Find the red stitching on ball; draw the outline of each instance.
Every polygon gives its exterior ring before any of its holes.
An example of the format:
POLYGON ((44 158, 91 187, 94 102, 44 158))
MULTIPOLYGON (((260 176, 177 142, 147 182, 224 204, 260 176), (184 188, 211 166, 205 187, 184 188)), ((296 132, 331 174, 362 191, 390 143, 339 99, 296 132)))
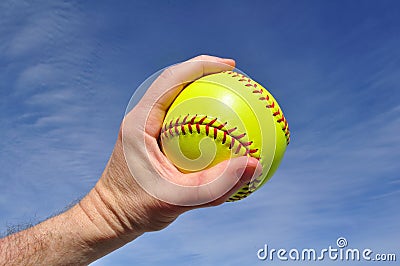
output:
POLYGON ((248 141, 250 142, 246 142, 242 144, 242 145, 246 147, 251 145, 252 143, 253 145, 253 141, 248 141))
POLYGON ((200 119, 198 123, 203 124, 204 121, 207 117, 207 115, 205 116, 204 117, 200 119))
POLYGON ((236 150, 235 149, 235 154, 238 154, 239 153, 242 146, 243 145, 239 143, 239 144, 236 150))
MULTIPOLYGON (((290 132, 289 128, 288 123, 281 110, 278 108, 273 114, 274 117, 279 117, 281 114, 281 117, 276 120, 278 123, 282 123, 283 124, 282 129, 285 135, 286 139, 286 143, 289 144, 290 140, 290 132)), ((252 80, 244 75, 238 74, 237 72, 231 71, 224 71, 221 73, 225 73, 229 75, 234 78, 239 76, 240 78, 239 77, 238 81, 246 84, 243 85, 246 87, 250 87, 257 88, 257 83, 256 83, 252 80)), ((259 97, 259 100, 264 101, 268 101, 269 105, 266 105, 266 108, 275 108, 275 103, 272 99, 270 102, 270 98, 268 94, 268 92, 265 96, 259 97)), ((263 94, 263 90, 261 89, 259 90, 253 90, 252 93, 257 94, 263 94)))
POLYGON ((232 140, 230 144, 229 149, 232 149, 234 145, 235 141, 235 138, 232 138, 232 140))
POLYGON ((182 123, 185 124, 186 124, 186 121, 189 116, 189 114, 187 114, 184 118, 182 123))
POLYGON ((222 130, 222 128, 224 128, 227 124, 227 122, 225 122, 225 123, 218 126, 217 128, 218 130, 222 130))
POLYGON ((250 148, 249 153, 255 153, 259 150, 257 149, 251 149, 250 148))
POLYGON ((186 134, 185 125, 187 125, 189 133, 193 135, 193 130, 192 126, 195 126, 197 134, 200 134, 201 130, 200 126, 205 126, 205 132, 208 137, 210 134, 210 127, 213 127, 212 133, 212 137, 217 140, 218 134, 218 130, 223 132, 222 140, 222 144, 225 144, 228 138, 226 137, 230 136, 229 150, 235 147, 236 140, 238 143, 235 149, 234 153, 237 154, 240 152, 241 148, 245 148, 245 155, 250 155, 255 158, 259 159, 257 156, 251 155, 259 150, 257 149, 250 149, 250 147, 253 143, 253 141, 243 142, 240 140, 247 135, 245 132, 237 135, 232 135, 232 133, 238 129, 237 127, 226 129, 227 122, 221 124, 217 126, 213 126, 217 121, 217 117, 206 123, 207 116, 202 116, 199 120, 199 116, 197 114, 189 119, 189 115, 186 115, 182 121, 183 122, 179 122, 181 119, 172 120, 168 123, 167 121, 162 128, 161 132, 161 136, 168 137, 168 132, 170 136, 177 136, 180 134, 179 129, 184 136, 186 134), (171 122, 175 120, 175 123, 171 122))
POLYGON ((286 129, 288 125, 287 121, 285 119, 284 123, 284 127, 282 127, 283 130, 287 130, 286 129))
POLYGON ((269 97, 267 94, 266 97, 260 97, 259 100, 264 100, 269 101, 269 97))
MULTIPOLYGON (((265 106, 268 108, 274 108, 275 106, 275 102, 270 103, 272 104, 265 106)), ((278 121, 279 123, 279 120, 278 121)))
POLYGON ((194 116, 193 117, 190 121, 191 124, 195 124, 195 122, 194 122, 197 116, 197 114, 194 116))
POLYGON ((217 121, 217 118, 215 118, 209 122, 208 125, 211 126, 217 121))
POLYGON ((233 127, 235 128, 232 128, 228 130, 227 129, 228 134, 230 134, 237 129, 237 127, 233 127))
POLYGON ((236 139, 240 139, 244 137, 245 135, 246 137, 246 133, 243 133, 241 134, 237 136, 236 135, 236 139))
MULTIPOLYGON (((252 87, 257 88, 257 84, 253 84, 249 83, 244 85, 247 87, 252 87)), ((261 90, 260 90, 261 92, 263 91, 261 90)), ((250 82, 250 81, 249 80, 249 82, 250 82)))

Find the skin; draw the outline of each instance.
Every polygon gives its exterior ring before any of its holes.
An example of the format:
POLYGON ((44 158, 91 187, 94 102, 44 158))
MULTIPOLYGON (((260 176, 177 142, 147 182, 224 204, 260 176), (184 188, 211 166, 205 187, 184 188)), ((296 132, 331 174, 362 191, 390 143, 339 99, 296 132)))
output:
POLYGON ((239 188, 261 172, 261 167, 256 159, 248 157, 235 158, 200 172, 185 174, 178 171, 167 159, 160 150, 157 140, 163 120, 168 107, 186 84, 206 75, 232 69, 235 65, 235 60, 202 55, 171 67, 164 71, 151 86, 141 100, 122 121, 115 147, 103 173, 93 189, 77 204, 65 212, 28 229, 0 239, 0 265, 86 265, 126 244, 145 233, 163 229, 175 220, 180 214, 196 208, 216 206, 222 204, 239 188), (180 206, 162 201, 148 194, 136 181, 135 176, 145 176, 152 179, 163 178, 176 184, 196 188, 196 193, 178 193, 173 189, 165 192, 166 197, 174 198, 179 194, 181 201, 191 203, 201 200, 202 204, 187 204, 180 206))

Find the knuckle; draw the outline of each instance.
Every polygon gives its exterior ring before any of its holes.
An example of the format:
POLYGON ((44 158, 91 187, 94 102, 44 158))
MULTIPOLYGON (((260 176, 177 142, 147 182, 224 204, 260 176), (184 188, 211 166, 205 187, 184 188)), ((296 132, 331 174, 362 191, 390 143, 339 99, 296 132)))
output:
POLYGON ((175 69, 174 71, 173 67, 168 67, 170 68, 165 69, 160 76, 161 77, 165 79, 169 79, 173 78, 175 74, 175 69))

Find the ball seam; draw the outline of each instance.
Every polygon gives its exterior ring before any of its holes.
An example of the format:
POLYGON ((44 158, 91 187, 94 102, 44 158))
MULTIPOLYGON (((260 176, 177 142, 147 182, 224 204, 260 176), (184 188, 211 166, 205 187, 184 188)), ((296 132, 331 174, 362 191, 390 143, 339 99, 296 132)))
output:
POLYGON ((288 123, 282 111, 275 102, 269 94, 266 88, 264 91, 262 88, 258 89, 258 85, 253 79, 249 78, 242 74, 232 71, 224 71, 221 73, 225 73, 234 78, 238 78, 236 80, 244 84, 244 86, 254 90, 250 91, 254 94, 260 94, 258 100, 267 102, 266 108, 274 110, 272 114, 276 122, 281 125, 281 128, 285 136, 287 146, 290 142, 290 131, 288 123), (265 92, 265 95, 262 94, 265 92))
POLYGON ((160 135, 167 138, 180 135, 182 133, 184 136, 187 132, 191 135, 195 130, 199 135, 201 130, 200 126, 205 126, 205 133, 208 137, 211 131, 212 137, 216 140, 218 132, 223 132, 222 144, 225 144, 228 139, 228 135, 230 138, 229 149, 234 149, 236 140, 238 143, 234 152, 237 155, 242 147, 246 150, 245 154, 253 157, 257 159, 261 157, 253 155, 260 149, 256 148, 250 148, 254 141, 245 141, 240 140, 248 134, 245 132, 237 135, 231 134, 237 130, 237 127, 230 128, 226 128, 227 122, 221 123, 217 126, 213 126, 218 120, 216 117, 209 122, 205 122, 208 117, 209 116, 205 115, 201 116, 196 114, 191 116, 188 114, 181 121, 181 116, 176 119, 173 119, 165 123, 162 128, 160 135))

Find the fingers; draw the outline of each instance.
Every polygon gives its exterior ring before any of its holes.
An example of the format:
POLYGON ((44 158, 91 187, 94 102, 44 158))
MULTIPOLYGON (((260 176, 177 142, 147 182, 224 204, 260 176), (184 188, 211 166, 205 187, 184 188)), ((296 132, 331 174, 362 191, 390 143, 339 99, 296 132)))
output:
POLYGON ((167 68, 153 83, 144 96, 142 100, 144 104, 152 106, 155 104, 160 110, 165 112, 179 93, 184 87, 187 84, 205 75, 233 69, 235 65, 235 61, 231 59, 228 59, 205 55, 201 55, 179 64, 167 68))
POLYGON ((185 206, 192 206, 193 208, 220 204, 230 197, 236 191, 251 180, 253 176, 255 177, 261 174, 262 168, 257 159, 244 156, 224 161, 209 169, 198 172, 178 176, 171 181, 179 186, 179 189, 175 188, 169 191, 164 188, 163 194, 169 198, 168 202, 178 205, 185 206))
MULTIPOLYGON (((226 173, 221 175, 221 179, 226 182, 223 184, 222 182, 213 184, 209 187, 211 195, 214 200, 200 207, 212 206, 216 206, 221 204, 225 202, 242 187, 253 179, 261 175, 262 171, 262 167, 258 160, 254 158, 250 157, 239 157, 241 158, 230 159, 232 160, 240 159, 238 161, 234 161, 234 165, 225 172, 226 173), (237 179, 232 180, 233 175, 237 179), (230 179, 227 177, 231 177, 230 179)), ((223 167, 223 162, 221 165, 217 165, 216 168, 223 167)))
POLYGON ((145 148, 138 157, 137 151, 144 148, 139 145, 124 145, 124 152, 126 161, 129 169, 137 184, 141 186, 146 192, 161 201, 178 206, 185 206, 189 209, 201 207, 212 206, 218 205, 224 202, 234 193, 251 180, 259 176, 262 171, 262 167, 258 160, 254 158, 245 156, 230 159, 222 162, 211 168, 198 172, 187 174, 179 172, 167 159, 159 149, 154 139, 150 148, 145 148))

